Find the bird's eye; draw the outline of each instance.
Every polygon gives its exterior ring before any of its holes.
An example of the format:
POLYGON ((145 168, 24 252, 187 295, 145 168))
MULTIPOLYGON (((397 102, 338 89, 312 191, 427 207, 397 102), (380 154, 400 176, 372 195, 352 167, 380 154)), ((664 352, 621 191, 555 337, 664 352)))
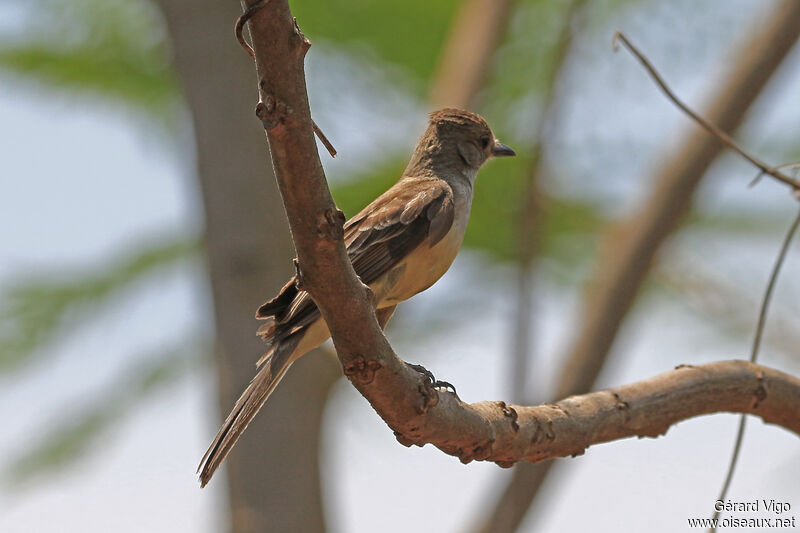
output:
POLYGON ((490 138, 486 136, 484 136, 480 138, 480 142, 483 149, 485 149, 489 146, 490 140, 490 138))

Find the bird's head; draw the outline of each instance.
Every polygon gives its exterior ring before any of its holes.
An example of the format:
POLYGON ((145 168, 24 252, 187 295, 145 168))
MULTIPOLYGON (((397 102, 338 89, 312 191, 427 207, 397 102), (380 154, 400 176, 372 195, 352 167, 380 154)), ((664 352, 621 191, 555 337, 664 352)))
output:
POLYGON ((497 139, 484 119, 475 113, 457 109, 443 109, 431 113, 429 126, 418 144, 410 168, 415 163, 427 166, 432 165, 438 169, 450 169, 466 172, 473 177, 479 168, 491 157, 514 156, 515 152, 497 139))

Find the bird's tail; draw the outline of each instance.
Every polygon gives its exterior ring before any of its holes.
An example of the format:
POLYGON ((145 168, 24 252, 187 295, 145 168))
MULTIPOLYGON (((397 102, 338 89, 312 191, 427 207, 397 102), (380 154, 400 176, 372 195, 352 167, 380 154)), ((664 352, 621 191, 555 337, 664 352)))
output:
POLYGON ((204 455, 198 468, 200 474, 201 486, 205 486, 233 447, 261 407, 283 377, 293 361, 291 356, 303 334, 299 332, 276 342, 263 358, 263 362, 254 378, 237 401, 232 411, 228 416, 214 440, 204 455))

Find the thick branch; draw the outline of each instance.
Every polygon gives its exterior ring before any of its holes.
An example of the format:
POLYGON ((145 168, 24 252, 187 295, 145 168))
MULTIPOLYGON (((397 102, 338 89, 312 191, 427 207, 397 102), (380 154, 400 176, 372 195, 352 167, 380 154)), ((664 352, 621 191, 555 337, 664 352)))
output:
POLYGON ((717 363, 700 367, 686 367, 637 384, 564 400, 556 405, 517 407, 494 401, 465 405, 455 395, 434 390, 420 374, 408 368, 392 351, 375 318, 369 293, 357 278, 346 256, 342 240, 342 218, 331 198, 314 143, 303 72, 303 58, 310 44, 295 26, 286 0, 272 0, 250 20, 264 109, 272 115, 265 120, 276 173, 296 245, 304 286, 312 295, 329 326, 345 373, 405 445, 430 443, 464 461, 491 460, 506 466, 521 459, 535 461, 582 452, 587 445, 630 435, 659 435, 675 422, 688 417, 722 410, 757 414, 767 421, 800 433, 800 380, 773 370, 743 362, 717 363))
MULTIPOLYGON (((800 379, 768 368, 741 361, 726 361, 697 366, 682 365, 674 370, 640 382, 565 399, 553 405, 517 408, 519 431, 514 441, 528 449, 521 457, 532 462, 582 453, 589 445, 632 436, 655 437, 664 434, 671 425, 691 417, 718 412, 736 412, 756 414, 767 422, 777 424, 800 434, 800 379)), ((500 446, 513 457, 513 444, 500 446)))
MULTIPOLYGON (((333 202, 316 149, 306 90, 303 61, 310 44, 294 22, 286 0, 267 0, 266 5, 255 13, 249 21, 256 60, 261 100, 256 112, 267 130, 276 177, 286 210, 302 273, 304 288, 313 296, 333 332, 340 332, 350 324, 359 324, 358 331, 364 331, 362 342, 348 343, 360 347, 372 345, 388 347, 376 320, 365 288, 357 278, 346 255, 342 239, 344 217, 333 202), (347 307, 337 304, 348 300, 347 307)), ((248 1, 248 5, 259 3, 248 1)))
POLYGON ((683 365, 671 371, 639 382, 610 389, 567 398, 556 403, 531 407, 508 405, 503 402, 482 402, 465 405, 450 395, 442 395, 442 400, 427 416, 442 421, 422 428, 416 441, 405 443, 421 445, 430 441, 444 451, 458 456, 464 462, 472 460, 491 460, 502 466, 509 466, 522 459, 534 463, 558 457, 580 455, 589 445, 630 437, 656 437, 664 434, 671 425, 691 417, 718 412, 754 413, 768 423, 775 423, 800 435, 800 379, 769 368, 742 361, 724 361, 697 366, 683 365), (463 421, 473 422, 467 426, 463 421))

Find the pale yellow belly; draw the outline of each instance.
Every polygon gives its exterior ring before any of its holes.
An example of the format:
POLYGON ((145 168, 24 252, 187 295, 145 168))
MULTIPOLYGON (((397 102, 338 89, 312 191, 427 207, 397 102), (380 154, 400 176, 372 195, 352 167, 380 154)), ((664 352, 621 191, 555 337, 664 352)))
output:
POLYGON ((330 337, 330 333, 326 323, 321 317, 308 326, 304 335, 297 347, 292 354, 291 359, 293 361, 313 349, 319 346, 330 337))
POLYGON ((403 301, 428 288, 444 275, 454 260, 459 250, 464 234, 455 228, 431 249, 423 244, 419 247, 400 263, 387 275, 377 282, 373 288, 378 298, 378 307, 388 307, 403 301))
MULTIPOLYGON (((432 248, 423 244, 396 266, 386 275, 375 281, 370 286, 376 296, 378 308, 390 307, 409 298, 433 285, 448 269, 454 260, 463 241, 465 221, 457 221, 452 230, 432 248)), ((321 344, 331 336, 325 320, 319 319, 309 325, 303 338, 290 359, 294 360, 321 344)))

